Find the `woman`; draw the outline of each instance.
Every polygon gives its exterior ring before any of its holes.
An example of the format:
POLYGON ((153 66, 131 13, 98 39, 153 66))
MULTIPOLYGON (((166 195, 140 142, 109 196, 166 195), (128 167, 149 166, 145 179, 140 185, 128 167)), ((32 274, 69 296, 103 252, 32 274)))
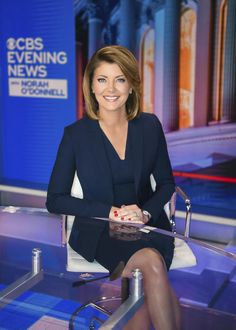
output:
POLYGON ((77 217, 108 217, 113 221, 139 222, 165 229, 170 231, 170 225, 164 211, 163 207, 174 191, 174 182, 165 140, 161 125, 155 115, 141 113, 140 98, 140 81, 137 62, 132 53, 122 46, 107 46, 97 51, 87 65, 84 76, 83 87, 87 116, 66 128, 60 145, 48 188, 47 207, 49 212, 76 215, 70 239, 70 244, 74 250, 83 255, 87 260, 91 261, 95 259, 112 272, 121 260, 126 263, 122 276, 130 277, 133 268, 140 268, 143 274, 144 280, 145 303, 140 310, 127 325, 126 329, 149 329, 151 321, 156 329, 179 329, 179 309, 177 301, 168 281, 167 270, 170 266, 173 255, 173 239, 167 239, 163 243, 157 240, 127 242, 111 239, 105 230, 91 230, 89 247, 87 243, 87 235, 81 234, 83 228, 78 229, 77 217), (71 188, 75 172, 79 178, 83 192, 83 199, 76 198, 71 196, 71 188), (152 174, 156 182, 156 188, 153 192, 150 180, 152 174))

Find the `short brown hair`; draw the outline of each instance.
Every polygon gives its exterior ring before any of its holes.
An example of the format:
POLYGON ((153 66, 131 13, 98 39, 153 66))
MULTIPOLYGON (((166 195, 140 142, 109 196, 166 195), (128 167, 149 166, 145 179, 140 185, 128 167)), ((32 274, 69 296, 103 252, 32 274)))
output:
POLYGON ((137 61, 135 57, 127 48, 121 46, 115 45, 104 47, 96 51, 88 63, 85 70, 83 81, 83 91, 85 102, 87 115, 92 119, 99 120, 98 109, 98 104, 94 95, 92 92, 92 83, 94 72, 99 66, 103 62, 114 63, 118 65, 130 84, 133 92, 129 96, 126 105, 127 119, 129 120, 133 119, 138 116, 141 111, 140 103, 141 95, 141 84, 137 61))

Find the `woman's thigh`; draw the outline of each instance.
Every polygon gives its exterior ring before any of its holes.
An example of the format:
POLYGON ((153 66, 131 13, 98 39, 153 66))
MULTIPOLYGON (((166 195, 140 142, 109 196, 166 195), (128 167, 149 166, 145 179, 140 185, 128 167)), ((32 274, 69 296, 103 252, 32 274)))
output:
POLYGON ((122 261, 126 264, 133 254, 142 249, 151 248, 157 250, 163 258, 165 262, 167 269, 169 269, 173 256, 173 252, 174 248, 173 239, 167 236, 165 237, 162 235, 155 235, 149 236, 146 234, 142 234, 135 240, 132 236, 132 240, 124 240, 118 239, 111 237, 109 231, 105 230, 102 234, 97 247, 95 258, 98 262, 108 269, 111 273, 115 269, 119 262, 122 261))

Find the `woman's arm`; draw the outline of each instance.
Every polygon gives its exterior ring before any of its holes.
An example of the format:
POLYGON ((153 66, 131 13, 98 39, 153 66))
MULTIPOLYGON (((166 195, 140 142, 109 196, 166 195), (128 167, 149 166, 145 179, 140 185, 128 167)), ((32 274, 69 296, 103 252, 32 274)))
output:
POLYGON ((142 205, 142 209, 146 210, 150 213, 152 217, 151 224, 157 226, 158 226, 158 220, 163 210, 164 206, 170 199, 175 190, 175 184, 172 172, 172 168, 170 162, 169 156, 168 154, 166 141, 162 127, 157 117, 153 115, 152 118, 153 118, 156 131, 156 138, 158 142, 158 146, 156 156, 156 160, 154 168, 152 173, 156 183, 156 187, 155 191, 149 200, 142 205))
POLYGON ((65 128, 64 134, 62 139, 58 150, 56 159, 51 175, 48 188, 46 206, 49 212, 59 214, 63 214, 80 216, 91 217, 95 216, 102 217, 108 217, 111 207, 111 206, 101 202, 87 199, 76 198, 71 196, 71 189, 76 169, 75 158, 75 153, 73 149, 73 145, 70 136, 65 128))

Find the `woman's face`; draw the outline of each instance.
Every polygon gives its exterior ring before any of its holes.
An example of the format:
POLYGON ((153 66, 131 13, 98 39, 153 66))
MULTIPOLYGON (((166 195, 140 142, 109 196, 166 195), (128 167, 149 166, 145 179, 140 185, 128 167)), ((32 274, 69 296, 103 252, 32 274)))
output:
POLYGON ((110 111, 108 112, 114 111, 125 110, 125 105, 128 98, 131 87, 127 79, 124 75, 119 66, 115 63, 101 62, 94 72, 92 84, 92 89, 99 106, 99 113, 110 111))

